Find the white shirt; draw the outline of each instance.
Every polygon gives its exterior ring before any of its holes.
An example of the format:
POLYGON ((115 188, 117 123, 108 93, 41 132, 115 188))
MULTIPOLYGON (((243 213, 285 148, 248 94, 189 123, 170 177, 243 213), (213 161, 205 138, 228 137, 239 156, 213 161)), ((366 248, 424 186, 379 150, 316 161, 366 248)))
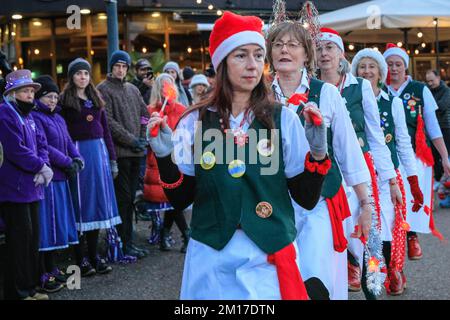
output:
MULTIPOLYGON (((423 117, 425 125, 425 129, 428 136, 431 140, 443 137, 435 112, 438 108, 437 104, 431 92, 428 87, 424 86, 422 95, 423 95, 424 104, 423 105, 423 117)), ((401 99, 402 92, 406 87, 412 80, 411 76, 407 76, 407 80, 396 90, 391 86, 387 86, 390 94, 401 99)))
MULTIPOLYGON (((331 127, 333 135, 333 150, 335 157, 344 179, 347 185, 351 186, 370 181, 370 175, 354 130, 349 115, 336 87, 326 83, 321 87, 320 98, 320 110, 325 122, 326 127, 331 127)), ((307 75, 304 71, 299 87, 296 89, 295 93, 305 93, 309 88, 309 80, 307 75)), ((282 104, 286 104, 286 99, 283 95, 282 91, 276 78, 272 84, 276 97, 282 104)), ((289 104, 287 107, 297 113, 298 106, 289 104)))
MULTIPOLYGON (((303 172, 305 159, 306 155, 309 151, 309 144, 306 138, 304 129, 297 115, 291 110, 283 106, 281 111, 282 145, 285 177, 291 178, 303 172)), ((186 175, 195 176, 195 171, 194 156, 192 152, 192 147, 194 143, 194 137, 196 129, 199 124, 198 119, 199 113, 197 109, 191 113, 180 121, 172 137, 174 144, 174 161, 178 166, 179 170, 186 175)), ((230 129, 238 128, 244 116, 244 112, 241 112, 236 118, 230 115, 230 129)), ((248 121, 241 127, 246 133, 250 125, 248 121)), ((251 112, 249 117, 250 123, 253 117, 251 112)), ((208 109, 215 112, 213 107, 208 109)))
MULTIPOLYGON (((399 159, 401 163, 405 169, 407 176, 417 175, 416 159, 413 148, 412 149, 411 139, 408 132, 405 115, 402 102, 398 97, 394 97, 392 103, 392 107, 391 107, 395 130, 395 140, 397 152, 399 159)), ((382 89, 377 97, 377 100, 383 99, 387 101, 390 101, 389 95, 384 91, 382 89)))
MULTIPOLYGON (((363 79, 362 86, 362 104, 364 113, 365 125, 365 131, 370 149, 380 181, 384 181, 396 177, 396 173, 392 162, 389 148, 386 146, 384 134, 380 126, 380 117, 377 102, 370 83, 367 79, 363 79)), ((353 84, 358 84, 357 79, 351 73, 347 73, 343 88, 345 88, 353 84)))

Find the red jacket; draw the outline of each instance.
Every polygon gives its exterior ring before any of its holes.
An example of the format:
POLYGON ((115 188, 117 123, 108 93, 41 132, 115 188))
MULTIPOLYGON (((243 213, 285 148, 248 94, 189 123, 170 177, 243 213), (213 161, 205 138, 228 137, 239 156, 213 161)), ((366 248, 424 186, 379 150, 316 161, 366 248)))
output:
MULTIPOLYGON (((144 199, 148 201, 160 203, 163 202, 168 202, 163 190, 158 181, 159 177, 159 172, 156 160, 153 152, 149 148, 147 155, 146 166, 146 170, 144 180, 144 199)), ((167 119, 169 127, 173 130, 179 119, 184 112, 185 108, 182 104, 176 102, 168 104, 165 108, 164 115, 168 115, 168 119, 167 119)), ((154 112, 159 112, 161 108, 161 103, 159 103, 155 106, 149 105, 147 108, 150 115, 154 112)))

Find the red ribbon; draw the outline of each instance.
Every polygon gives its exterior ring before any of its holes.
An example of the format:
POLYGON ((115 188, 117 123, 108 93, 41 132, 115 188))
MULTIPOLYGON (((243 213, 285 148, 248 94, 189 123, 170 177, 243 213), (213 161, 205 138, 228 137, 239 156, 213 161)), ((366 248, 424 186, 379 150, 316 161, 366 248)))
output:
POLYGON ((280 290, 282 300, 308 300, 307 292, 298 267, 296 261, 296 251, 294 246, 292 243, 277 252, 268 255, 267 260, 270 264, 274 264, 276 267, 280 290))
POLYGON ((344 189, 341 184, 339 191, 331 198, 325 198, 329 213, 332 230, 334 250, 338 252, 343 252, 347 247, 348 242, 344 234, 343 226, 343 222, 346 218, 351 216, 351 214, 347 198, 344 189))

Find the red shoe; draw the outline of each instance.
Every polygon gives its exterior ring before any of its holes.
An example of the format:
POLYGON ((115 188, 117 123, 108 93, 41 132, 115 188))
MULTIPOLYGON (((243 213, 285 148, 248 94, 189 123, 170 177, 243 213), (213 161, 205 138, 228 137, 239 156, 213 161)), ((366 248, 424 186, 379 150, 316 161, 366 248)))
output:
POLYGON ((412 235, 407 238, 408 245, 408 256, 409 260, 420 260, 422 257, 422 252, 421 248, 417 235, 412 235))
POLYGON ((351 292, 359 292, 361 289, 361 271, 359 266, 355 266, 350 263, 348 263, 348 290, 351 292))
POLYGON ((390 269, 388 273, 389 281, 390 285, 389 286, 390 291, 389 294, 394 296, 403 294, 404 288, 402 278, 402 276, 400 272, 393 269, 390 269))
POLYGON ((402 279, 403 289, 406 289, 407 280, 405 275, 404 274, 403 270, 401 271, 400 272, 402 279))

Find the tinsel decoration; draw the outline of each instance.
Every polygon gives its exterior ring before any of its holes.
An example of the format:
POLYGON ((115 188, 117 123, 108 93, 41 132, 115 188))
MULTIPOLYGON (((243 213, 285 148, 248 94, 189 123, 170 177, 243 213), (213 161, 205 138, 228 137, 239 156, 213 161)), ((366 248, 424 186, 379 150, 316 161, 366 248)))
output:
MULTIPOLYGON (((401 192, 403 202, 401 205, 397 204, 394 208, 395 212, 394 225, 392 231, 392 238, 391 257, 390 262, 389 269, 394 270, 401 272, 403 268, 405 257, 406 237, 406 233, 410 230, 410 226, 406 221, 407 210, 406 209, 406 195, 403 180, 401 176, 400 171, 396 169, 397 176, 396 180, 401 192)), ((385 286, 387 293, 390 293, 390 281, 389 277, 386 277, 385 286)))
POLYGON ((417 125, 415 138, 415 142, 416 146, 415 147, 416 155, 425 165, 430 167, 434 165, 434 160, 432 152, 426 141, 424 123, 422 115, 422 109, 419 105, 419 111, 417 117, 417 125))
MULTIPOLYGON (((364 261, 367 270, 366 279, 367 289, 376 296, 380 295, 386 278, 386 273, 382 272, 386 267, 382 253, 382 242, 380 232, 378 228, 378 216, 374 207, 374 201, 371 202, 372 212, 372 222, 369 235, 369 238, 365 246, 364 255, 364 261)), ((372 186, 369 185, 369 195, 373 200, 372 193, 372 186)))
POLYGON ((372 221, 368 239, 364 251, 364 263, 366 264, 367 274, 366 284, 369 291, 376 296, 380 295, 385 282, 386 274, 385 272, 386 268, 382 252, 381 225, 379 206, 379 202, 377 203, 379 200, 379 195, 374 194, 379 192, 376 181, 372 175, 375 174, 372 156, 368 152, 364 153, 366 162, 372 177, 371 181, 368 186, 369 198, 373 200, 371 201, 372 221))
POLYGON ((273 12, 271 18, 269 22, 269 26, 270 28, 274 27, 283 22, 288 21, 288 18, 286 12, 286 8, 285 1, 283 0, 274 0, 273 3, 273 12))
POLYGON ((311 1, 306 1, 303 6, 300 12, 298 21, 308 30, 317 47, 319 45, 320 29, 321 27, 319 19, 319 15, 318 11, 314 5, 311 1))

